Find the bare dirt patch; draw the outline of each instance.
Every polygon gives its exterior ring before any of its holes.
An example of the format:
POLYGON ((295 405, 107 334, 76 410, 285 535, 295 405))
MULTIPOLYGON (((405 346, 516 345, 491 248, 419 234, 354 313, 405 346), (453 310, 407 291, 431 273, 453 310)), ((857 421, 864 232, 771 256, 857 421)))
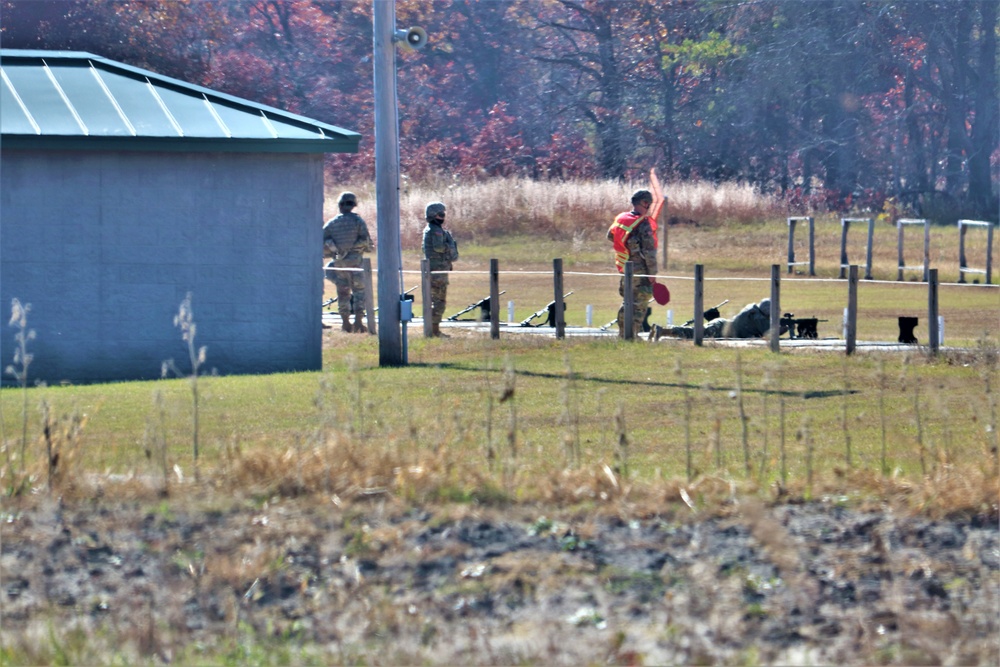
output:
POLYGON ((231 502, 226 508, 206 508, 199 502, 61 504, 47 499, 5 508, 0 563, 3 644, 9 656, 45 656, 45 647, 77 628, 91 637, 93 656, 188 663, 212 660, 269 662, 276 653, 328 664, 575 664, 808 663, 996 664, 1000 658, 1000 546, 996 516, 971 516, 942 520, 848 507, 833 501, 767 506, 755 500, 735 503, 711 515, 693 516, 686 506, 631 512, 626 509, 549 510, 535 506, 402 508, 384 499, 351 506, 305 499, 265 503, 231 502))

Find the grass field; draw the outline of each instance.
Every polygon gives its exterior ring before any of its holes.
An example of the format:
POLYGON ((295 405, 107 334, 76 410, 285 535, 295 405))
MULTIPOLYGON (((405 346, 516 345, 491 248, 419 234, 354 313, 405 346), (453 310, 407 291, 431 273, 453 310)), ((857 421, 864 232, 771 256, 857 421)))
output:
MULTIPOLYGON (((925 346, 846 354, 810 349, 735 348, 677 340, 627 343, 611 336, 570 339, 450 328, 452 339, 424 339, 419 325, 409 327, 407 367, 380 368, 377 336, 323 331, 323 371, 253 376, 215 376, 79 386, 33 386, 0 389, 0 527, 3 531, 0 664, 835 664, 993 664, 1000 653, 996 633, 1000 382, 1000 291, 996 286, 957 285, 956 230, 934 227, 931 264, 940 268, 944 348, 932 357, 925 346)), ((584 324, 587 304, 597 326, 614 318, 620 300, 604 230, 630 185, 531 185, 505 182, 481 189, 445 186, 406 192, 403 255, 407 287, 418 284, 419 202, 445 198, 462 253, 448 293, 451 314, 487 295, 488 259, 500 260, 500 285, 520 321, 552 300, 552 259, 564 258, 568 324, 584 324)), ((668 188, 679 223, 669 227, 667 265, 658 273, 671 289, 674 322, 693 316, 692 269, 706 267, 706 307, 727 299, 724 317, 769 294, 770 265, 783 263, 788 231, 779 205, 744 189, 668 188)), ((920 317, 916 335, 926 345, 927 286, 912 278, 896 283, 896 229, 886 222, 877 232, 874 278, 859 285, 858 340, 895 341, 901 314, 920 317)), ((821 318, 819 337, 838 338, 848 290, 839 273, 839 223, 828 215, 818 223, 816 277, 781 272, 781 310, 821 318)), ((969 258, 986 254, 970 234, 969 258)), ((664 323, 668 308, 657 307, 651 320, 664 323)), ((371 193, 355 186, 365 207, 371 193)))
MULTIPOLYGON (((233 377, 201 377, 197 384, 199 467, 228 475, 250 451, 258 457, 302 456, 332 439, 364 445, 367 453, 388 456, 399 465, 431 457, 456 458, 465 469, 458 494, 474 494, 479 484, 516 497, 535 494, 562 469, 599 470, 605 465, 645 483, 715 474, 764 489, 776 481, 800 487, 855 471, 917 482, 942 473, 996 484, 997 334, 1000 323, 1000 290, 990 286, 947 284, 958 277, 942 267, 938 312, 944 317, 945 352, 933 359, 922 349, 850 357, 829 353, 699 348, 682 341, 627 345, 614 340, 505 336, 493 342, 484 334, 458 334, 452 340, 423 340, 419 325, 410 327, 407 369, 378 368, 377 337, 325 332, 324 372, 233 377)), ((48 475, 47 451, 61 446, 63 481, 90 475, 193 477, 193 396, 187 380, 91 386, 6 388, 2 392, 5 489, 24 489, 20 452, 35 487, 48 475)), ((595 326, 612 320, 620 303, 606 239, 592 230, 568 237, 482 233, 488 244, 463 239, 462 218, 451 218, 462 252, 448 295, 452 313, 488 294, 486 267, 491 257, 500 260, 502 286, 519 322, 552 300, 552 258, 564 257, 567 323, 583 325, 590 304, 595 326)), ((786 248, 787 225, 780 220, 680 225, 669 229, 668 264, 659 274, 672 290, 672 303, 654 310, 651 322, 684 321, 693 316, 693 265, 706 266, 705 307, 726 300, 724 317, 769 294, 769 264, 779 263, 786 248)), ((919 316, 918 339, 926 344, 927 285, 922 282, 889 280, 895 273, 895 228, 888 225, 877 236, 873 278, 859 285, 858 340, 895 341, 898 315, 919 316)), ((781 308, 800 317, 820 317, 820 338, 840 338, 848 284, 839 278, 839 224, 827 220, 830 229, 816 238, 816 278, 782 272, 781 308)), ((417 249, 403 248, 407 286, 419 284, 417 249)), ((934 228, 933 248, 958 247, 955 229, 934 228)), ((372 485, 383 486, 393 481, 374 475, 372 485)), ((263 476, 253 482, 267 487, 273 484, 263 476)), ((738 210, 749 207, 740 195, 738 210)))

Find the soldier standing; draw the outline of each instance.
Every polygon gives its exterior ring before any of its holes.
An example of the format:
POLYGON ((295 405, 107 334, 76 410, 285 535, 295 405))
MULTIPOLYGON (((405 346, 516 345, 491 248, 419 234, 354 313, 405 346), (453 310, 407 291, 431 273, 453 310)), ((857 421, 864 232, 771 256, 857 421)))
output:
MULTIPOLYGON (((607 238, 613 242, 616 267, 619 273, 624 273, 626 261, 633 261, 633 276, 654 276, 657 272, 655 221, 650 220, 649 213, 653 203, 653 194, 647 190, 638 190, 631 196, 632 210, 618 215, 607 233, 607 238)), ((653 286, 655 278, 642 277, 633 279, 631 287, 634 305, 633 316, 633 333, 642 332, 642 324, 653 296, 653 286)), ((624 337, 624 302, 619 310, 617 318, 619 337, 624 337)), ((626 288, 624 275, 620 280, 619 293, 624 297, 626 288)))
POLYGON ((365 333, 367 329, 362 322, 366 294, 362 273, 358 271, 345 271, 335 270, 344 268, 361 269, 363 254, 372 249, 372 242, 368 228, 364 220, 352 210, 357 206, 357 196, 350 192, 342 192, 338 200, 340 214, 326 223, 323 229, 323 238, 325 250, 332 258, 325 267, 325 276, 336 285, 338 309, 342 320, 342 329, 347 332, 365 333), (350 316, 353 311, 355 318, 353 326, 350 321, 350 316))
POLYGON ((426 206, 425 213, 427 224, 423 233, 422 247, 424 256, 428 261, 431 273, 432 335, 436 337, 445 337, 440 330, 440 324, 446 304, 446 298, 449 279, 447 273, 433 273, 441 271, 451 271, 459 255, 456 242, 449 231, 443 229, 446 215, 446 206, 440 202, 432 202, 426 206))

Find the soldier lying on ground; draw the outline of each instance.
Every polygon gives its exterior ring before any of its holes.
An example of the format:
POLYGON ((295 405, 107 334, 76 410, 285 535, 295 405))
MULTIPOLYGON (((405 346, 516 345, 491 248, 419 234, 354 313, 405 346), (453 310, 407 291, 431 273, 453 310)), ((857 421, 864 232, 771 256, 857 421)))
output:
MULTIPOLYGON (((765 298, 761 302, 748 304, 734 317, 730 319, 719 317, 711 320, 704 326, 704 338, 758 338, 770 331, 770 299, 765 298)), ((664 337, 693 338, 694 334, 694 326, 670 326, 664 327, 653 324, 649 339, 652 342, 664 337)), ((782 334, 788 328, 782 326, 782 334)))

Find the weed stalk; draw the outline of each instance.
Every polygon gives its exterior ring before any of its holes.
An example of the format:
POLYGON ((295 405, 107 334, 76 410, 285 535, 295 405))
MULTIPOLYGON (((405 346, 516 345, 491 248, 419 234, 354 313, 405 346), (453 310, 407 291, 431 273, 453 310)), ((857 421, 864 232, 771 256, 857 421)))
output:
POLYGON ((881 442, 880 463, 882 475, 886 477, 889 473, 887 457, 887 435, 885 404, 885 394, 887 390, 888 379, 885 370, 885 363, 884 359, 880 359, 878 365, 878 370, 879 408, 881 432, 881 442))
POLYGON ((749 419, 746 413, 743 398, 743 380, 741 355, 737 351, 736 358, 737 384, 736 389, 736 397, 740 422, 742 444, 744 460, 745 475, 748 479, 751 474, 751 469, 749 447, 748 425, 749 419))
MULTIPOLYGON (((182 331, 182 340, 187 344, 189 359, 191 366, 191 372, 188 378, 192 395, 192 446, 195 475, 195 479, 199 480, 199 389, 198 380, 200 367, 205 363, 207 346, 197 347, 195 341, 197 330, 197 326, 194 320, 192 305, 192 294, 188 293, 180 306, 178 313, 174 318, 174 325, 182 331)), ((171 358, 162 365, 162 376, 166 377, 169 371, 180 377, 182 376, 171 358)))
POLYGON ((851 389, 849 373, 848 356, 844 354, 842 365, 843 390, 842 413, 841 423, 845 444, 845 463, 847 468, 851 469, 853 465, 852 460, 852 444, 849 426, 849 421, 848 400, 851 393, 851 389))
POLYGON ((616 442, 615 458, 619 474, 624 478, 628 476, 628 469, 629 445, 626 428, 624 403, 619 403, 615 414, 616 442))
POLYGON ((681 358, 677 357, 675 365, 675 373, 679 382, 683 388, 684 402, 685 407, 684 414, 685 459, 687 483, 691 483, 693 477, 692 460, 691 425, 692 399, 683 368, 681 358))
POLYGON ((35 338, 35 331, 27 328, 27 317, 31 307, 30 304, 23 304, 15 297, 12 301, 12 314, 9 324, 17 329, 14 337, 16 345, 13 364, 7 366, 6 372, 14 377, 21 389, 22 397, 22 431, 20 461, 21 473, 25 471, 25 463, 27 436, 28 410, 28 371, 34 355, 28 352, 28 342, 35 338))

